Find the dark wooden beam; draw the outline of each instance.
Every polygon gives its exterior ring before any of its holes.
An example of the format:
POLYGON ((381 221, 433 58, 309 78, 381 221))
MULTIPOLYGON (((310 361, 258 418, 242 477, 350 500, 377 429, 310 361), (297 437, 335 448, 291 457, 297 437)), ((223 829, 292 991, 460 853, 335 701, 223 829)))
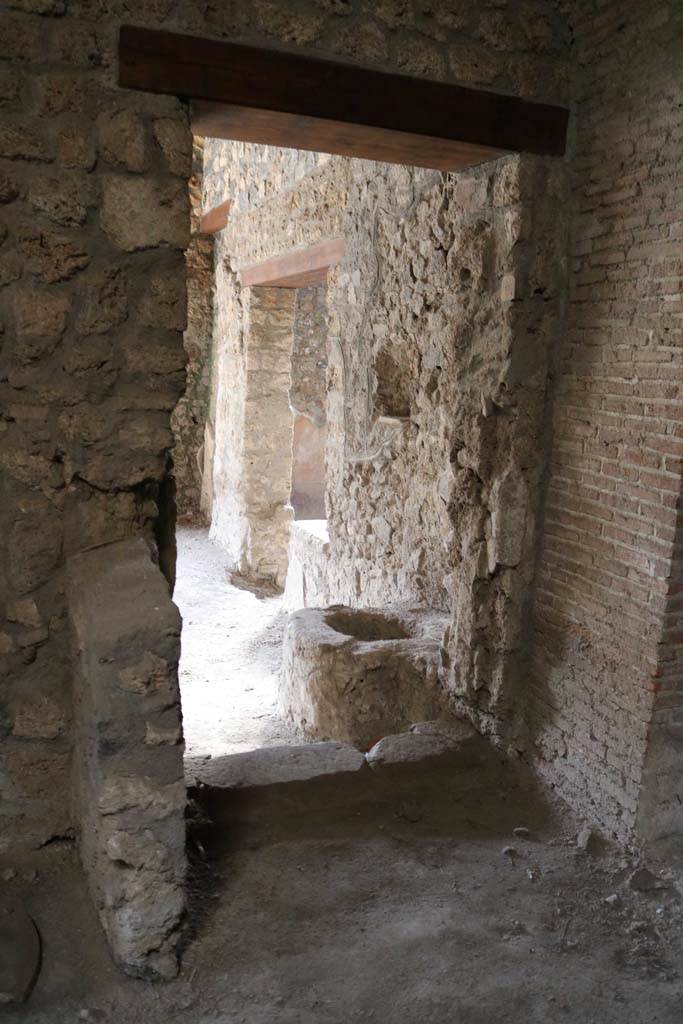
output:
POLYGON ((227 224, 232 203, 232 200, 228 199, 202 214, 200 225, 200 233, 205 234, 213 234, 225 228, 227 224))
POLYGON ((326 282, 328 268, 341 260, 345 251, 345 240, 341 236, 316 244, 305 249, 270 258, 260 263, 244 268, 240 271, 240 281, 243 286, 261 286, 291 288, 299 288, 326 282))
POLYGON ((370 70, 298 55, 124 25, 119 34, 119 85, 132 89, 177 95, 193 101, 193 128, 199 134, 455 170, 514 150, 557 156, 564 154, 568 113, 565 108, 527 101, 486 91, 370 70))

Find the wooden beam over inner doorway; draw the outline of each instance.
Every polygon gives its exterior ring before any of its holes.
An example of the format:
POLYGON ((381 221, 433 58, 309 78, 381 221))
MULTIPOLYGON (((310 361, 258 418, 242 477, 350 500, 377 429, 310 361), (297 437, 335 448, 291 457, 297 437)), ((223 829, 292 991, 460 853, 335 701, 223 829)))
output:
POLYGON ((486 91, 378 71, 287 53, 124 25, 119 34, 119 86, 146 91, 177 95, 193 101, 193 130, 198 134, 455 171, 509 152, 525 151, 543 155, 561 156, 565 149, 568 110, 486 91))
POLYGON ((261 286, 291 288, 298 288, 320 284, 326 281, 328 268, 341 260, 345 251, 345 241, 342 236, 319 243, 308 248, 273 257, 262 262, 242 269, 240 273, 240 281, 243 286, 261 286))

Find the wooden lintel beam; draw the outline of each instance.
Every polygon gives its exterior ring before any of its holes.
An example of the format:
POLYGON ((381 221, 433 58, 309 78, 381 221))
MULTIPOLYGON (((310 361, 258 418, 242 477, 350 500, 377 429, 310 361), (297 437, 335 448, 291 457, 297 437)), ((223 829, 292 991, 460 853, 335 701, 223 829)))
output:
POLYGON ((196 135, 319 152, 404 165, 410 165, 447 171, 455 171, 491 160, 503 155, 506 151, 401 131, 394 131, 301 115, 293 115, 197 100, 192 106, 192 128, 196 135))
POLYGON ((343 257, 345 250, 345 240, 341 236, 317 244, 304 249, 273 257, 262 262, 243 268, 240 272, 241 285, 250 287, 261 286, 291 288, 298 288, 325 282, 328 268, 338 263, 343 257))
POLYGON ((202 214, 200 222, 200 233, 205 234, 213 234, 224 229, 227 224, 232 203, 232 200, 228 199, 202 214))
POLYGON ((124 25, 119 34, 119 86, 181 96, 193 101, 193 126, 197 133, 238 139, 446 169, 457 169, 513 150, 558 156, 564 154, 568 113, 567 109, 481 90, 383 72, 287 53, 124 25))

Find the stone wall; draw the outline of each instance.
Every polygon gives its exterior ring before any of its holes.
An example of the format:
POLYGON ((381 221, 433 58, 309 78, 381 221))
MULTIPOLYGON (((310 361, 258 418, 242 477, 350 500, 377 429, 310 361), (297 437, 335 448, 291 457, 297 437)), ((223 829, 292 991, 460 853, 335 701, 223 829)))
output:
POLYGON ((210 395, 214 278, 213 254, 214 246, 213 236, 200 233, 204 146, 203 139, 194 138, 192 172, 189 182, 191 221, 191 239, 185 254, 187 282, 187 324, 183 339, 187 357, 185 390, 173 413, 171 421, 174 439, 172 454, 176 504, 178 517, 190 523, 202 523, 207 519, 202 501, 205 433, 210 395))
MULTIPOLYGON (((179 100, 120 90, 117 85, 117 43, 120 24, 130 23, 261 44, 285 46, 436 78, 480 85, 539 99, 564 99, 568 74, 566 26, 553 3, 530 0, 522 6, 395 3, 245 0, 220 5, 206 0, 154 0, 134 7, 126 0, 11 0, 0 15, 0 203, 4 209, 0 240, 0 470, 0 673, 0 833, 3 846, 40 844, 71 833, 80 820, 66 804, 73 745, 73 675, 66 630, 65 560, 87 549, 141 535, 156 543, 169 582, 173 576, 172 414, 185 387, 186 250, 191 236, 187 181, 192 171, 187 109, 179 100)), ((365 192, 375 205, 370 222, 382 231, 384 183, 365 167, 327 210, 324 232, 293 217, 272 235, 279 251, 341 231, 345 194, 365 192)), ((227 349, 239 350, 243 304, 221 239, 216 264, 216 285, 224 300, 215 312, 213 352, 222 360, 227 349)), ((433 203, 456 182, 397 170, 389 176, 390 210, 415 204, 416 217, 426 189, 433 203)), ((204 449, 217 452, 211 483, 229 475, 234 433, 219 434, 217 396, 211 395, 204 449)), ((433 581, 414 590, 436 605, 449 596, 438 561, 411 567, 411 579, 433 581)), ((350 306, 365 286, 357 263, 340 281, 350 306)), ((337 358, 332 406, 337 424, 343 421, 345 386, 337 358)), ((435 517, 413 510, 413 528, 437 529, 435 517)), ((362 397, 370 401, 372 376, 366 359, 362 397)), ((207 509, 213 496, 205 473, 201 501, 207 509)), ((267 207, 270 168, 258 184, 267 207)), ((417 316, 438 318, 427 297, 417 316)), ((295 156, 296 167, 312 171, 311 157, 295 156)), ((354 448, 332 469, 338 481, 354 448)), ((239 390, 243 363, 235 359, 234 387, 239 390)), ((334 529, 339 536, 344 527, 337 511, 334 529)), ((125 801, 110 808, 124 814, 125 801)))
MULTIPOLYGON (((73 825, 63 799, 71 755, 72 698, 64 597, 64 559, 91 546, 142 534, 166 542, 173 522, 168 477, 172 414, 184 386, 185 249, 189 239, 189 133, 184 105, 173 99, 121 91, 116 85, 117 27, 127 22, 312 51, 435 78, 457 80, 541 99, 567 98, 569 33, 558 6, 538 1, 521 5, 382 3, 259 0, 226 4, 156 0, 133 9, 125 0, 13 0, 0 31, 0 201, 3 207, 0 255, 2 470, 0 516, 0 671, 0 826, 3 844, 42 843, 73 825)), ((616 281, 592 282, 596 303, 613 301, 618 331, 576 317, 568 363, 587 376, 577 381, 581 405, 593 410, 586 429, 598 449, 603 415, 617 417, 619 432, 641 421, 648 437, 675 446, 675 429, 654 430, 655 423, 672 422, 672 398, 661 399, 667 362, 672 376, 679 370, 665 340, 675 339, 675 298, 676 221, 659 177, 675 166, 676 130, 656 59, 673 46, 674 21, 657 28, 652 19, 672 16, 673 5, 614 4, 584 25, 602 46, 609 30, 624 50, 582 55, 599 64, 579 114, 609 130, 603 153, 598 132, 586 126, 577 169, 586 176, 604 164, 612 178, 587 185, 586 203, 602 204, 609 192, 617 219, 595 227, 617 243, 620 234, 633 234, 634 282, 612 300, 606 294, 616 281), (651 372, 637 416, 590 404, 596 349, 606 372, 625 347, 632 372, 651 372), (640 181, 621 181, 619 146, 637 145, 614 111, 621 103, 636 128, 640 181), (653 201, 645 223, 630 223, 634 189, 653 201), (644 260, 663 261, 656 276, 636 268, 638 251, 644 260), (640 32, 653 42, 650 86, 640 32), (634 310, 636 292, 643 319, 621 323, 622 309, 634 310), (636 349, 655 353, 652 361, 635 359, 636 349), (650 121, 644 102, 660 103, 650 121)), ((572 439, 563 420, 574 370, 566 366, 557 414, 558 457, 571 473, 573 456, 586 456, 568 487, 590 493, 590 477, 603 457, 616 464, 616 477, 600 468, 600 509, 621 501, 622 488, 644 488, 628 507, 638 522, 622 577, 610 572, 621 623, 636 621, 632 629, 620 628, 609 654, 614 622, 607 619, 597 560, 584 584, 574 569, 558 580, 564 593, 539 600, 545 656, 535 678, 550 677, 556 694, 568 686, 580 691, 565 705, 561 696, 541 703, 548 773, 577 801, 593 786, 607 757, 593 755, 592 738, 571 740, 571 758, 559 740, 573 735, 573 703, 580 711, 583 680, 595 682, 596 709, 630 677, 638 680, 624 705, 639 710, 626 718, 635 737, 649 706, 640 685, 661 667, 657 710, 664 730, 676 722, 674 630, 660 635, 655 620, 677 612, 674 584, 657 559, 671 554, 673 497, 614 447, 583 451, 586 426, 577 425, 572 439), (609 666, 596 668, 599 649, 608 650, 609 666), (556 672, 552 647, 563 652, 556 672), (579 761, 593 766, 584 778, 579 761), (562 455, 565 439, 576 450, 562 455)), ((501 191, 488 171, 456 178, 391 171, 389 213, 384 213, 385 178, 372 186, 372 169, 361 169, 356 183, 350 177, 328 212, 323 234, 340 234, 345 196, 365 191, 371 202, 373 231, 394 230, 396 209, 437 212, 432 250, 412 254, 421 280, 420 261, 448 259, 440 241, 440 201, 481 185, 501 191)), ((470 439, 459 466, 483 509, 489 493, 523 495, 518 475, 506 476, 501 462, 481 485, 469 458, 478 446, 470 439)), ((438 561, 410 567, 412 593, 438 606, 454 594, 438 561)), ((460 269, 477 278, 480 240, 474 197, 469 241, 458 234, 450 250, 456 291, 466 284, 460 269)), ((641 751, 640 740, 620 757, 616 778, 597 791, 601 808, 628 801, 633 819, 633 787, 623 766, 641 751)), ((216 281, 229 299, 216 328, 222 344, 242 315, 232 267, 219 261, 216 281)), ((488 365, 479 427, 507 423, 509 413, 496 384, 509 381, 488 365)), ((521 217, 519 258, 536 260, 523 215, 512 198, 502 204, 491 228, 496 239, 521 217)), ((279 252, 324 236, 294 216, 272 235, 279 252)), ((467 303, 445 308, 457 317, 465 360, 483 326, 467 303)), ((485 580, 484 610, 506 607, 509 575, 494 569, 495 583, 485 580)), ((357 264, 338 275, 350 306, 364 301, 365 281, 357 264)), ((339 354, 332 368, 331 407, 337 425, 345 415, 339 354)), ((516 438, 536 436, 537 409, 529 430, 522 429, 523 411, 509 437, 508 465, 524 447, 516 438)), ((410 514, 427 536, 441 535, 442 517, 416 508, 410 514)), ((655 448, 653 472, 670 484, 675 451, 655 448)), ((496 565, 517 557, 490 516, 496 565)), ((400 453, 421 448, 398 424, 389 441, 400 453)), ((623 250, 615 247, 611 263, 591 265, 587 273, 618 274, 623 250)), ((559 571, 561 554, 551 555, 549 511, 544 580, 559 571)), ((439 327, 427 282, 418 318, 439 327)), ((355 451, 355 419, 343 460, 331 468, 337 482, 355 451)), ((372 401, 375 376, 365 349, 363 400, 372 401)), ((470 573, 480 535, 473 529, 464 550, 470 573)), ((479 582, 469 586, 472 628, 476 628, 479 582)), ((502 298, 497 315, 515 314, 518 300, 502 298)), ((438 367, 421 363, 426 395, 438 367)), ((529 494, 533 506, 537 451, 533 451, 529 494)), ((615 715, 607 734, 616 737, 624 719, 615 715)), ((602 553, 613 565, 622 561, 606 543, 602 553)), ((483 684, 477 703, 485 707, 492 688, 483 684)), ((341 516, 333 511, 333 537, 342 534, 341 516)), ((571 524, 565 538, 591 539, 571 524)), ((471 423, 475 394, 465 393, 471 423)), ((593 245, 587 209, 585 245, 593 245)), ((360 579, 375 587, 367 566, 360 579)), ((215 401, 207 423, 216 427, 215 401)), ((498 647, 519 643, 514 633, 498 647)), ((509 260, 494 258, 496 272, 509 260)), ((376 537, 387 529, 378 517, 376 537)), ((615 391, 609 401, 629 401, 615 391)))
POLYGON ((577 808, 621 837, 632 831, 640 809, 642 834, 659 835, 682 829, 680 565, 671 558, 680 548, 679 502, 683 440, 681 395, 683 323, 680 287, 683 268, 683 219, 680 180, 683 140, 682 72, 683 12, 676 4, 581 4, 575 27, 580 74, 572 180, 573 224, 571 291, 566 339, 562 348, 554 418, 554 441, 535 614, 532 733, 542 771, 577 808))
POLYGON ((325 519, 325 469, 328 343, 327 284, 296 289, 291 362, 290 404, 294 414, 292 465, 292 490, 291 499, 295 519, 325 519))
MULTIPOLYGON (((234 273, 223 268, 216 296, 217 343, 213 358, 216 369, 212 385, 216 413, 215 429, 216 442, 212 464, 207 451, 205 474, 213 474, 211 536, 228 554, 234 569, 241 575, 285 586, 289 526, 296 513, 303 518, 324 518, 324 481, 326 309, 324 288, 293 289, 260 287, 242 290, 234 273)), ((254 147, 256 156, 262 147, 254 147)))
POLYGON ((288 557, 288 568, 282 606, 290 612, 305 608, 325 607, 333 602, 329 589, 330 581, 330 563, 329 540, 326 522, 320 520, 295 522, 291 524, 288 557))
POLYGON ((326 372, 328 361, 328 328, 327 289, 326 284, 296 289, 293 324, 292 375, 290 390, 290 403, 295 414, 304 414, 318 427, 324 426, 326 419, 326 372))
POLYGON ((138 538, 99 547, 70 558, 67 571, 68 612, 73 644, 75 748, 74 777, 74 810, 80 833, 80 851, 93 899, 116 960, 128 973, 148 977, 171 977, 176 973, 179 930, 185 907, 185 790, 178 668, 180 652, 180 615, 169 597, 167 583, 151 559, 147 544, 138 538))
POLYGON ((71 833, 74 822, 67 799, 72 740, 72 692, 64 592, 64 560, 84 549, 140 533, 161 543, 163 564, 172 572, 168 541, 172 510, 166 475, 172 438, 169 420, 184 386, 185 273, 183 251, 190 237, 186 178, 190 171, 190 137, 186 113, 178 100, 124 93, 115 86, 117 5, 49 2, 3 6, 0 31, 0 76, 3 106, 0 133, 0 195, 3 225, 0 234, 0 474, 0 675, 0 832, 3 844, 39 844, 71 833))
POLYGON ((246 513, 244 543, 237 569, 257 578, 273 579, 278 586, 285 586, 289 529, 293 516, 290 500, 292 473, 292 440, 293 416, 289 402, 291 375, 292 336, 295 294, 292 290, 262 287, 251 289, 248 340, 246 356, 246 382, 242 486, 246 513))
MULTIPOLYGON (((341 603, 368 606, 410 602, 452 611, 453 624, 447 640, 447 683, 456 703, 492 731, 511 723, 537 539, 536 527, 543 467, 549 356, 559 330, 564 237, 562 164, 514 156, 456 176, 337 157, 320 161, 281 194, 274 192, 232 217, 219 243, 235 289, 239 268, 340 234, 346 241, 345 257, 328 272, 327 481, 330 596, 341 603)), ((207 142, 206 187, 219 201, 248 176, 247 147, 207 142)), ((256 176, 265 158, 262 147, 252 147, 256 176)), ((288 169, 297 164, 290 152, 281 156, 288 169)), ((216 495, 223 488, 215 474, 216 495)))

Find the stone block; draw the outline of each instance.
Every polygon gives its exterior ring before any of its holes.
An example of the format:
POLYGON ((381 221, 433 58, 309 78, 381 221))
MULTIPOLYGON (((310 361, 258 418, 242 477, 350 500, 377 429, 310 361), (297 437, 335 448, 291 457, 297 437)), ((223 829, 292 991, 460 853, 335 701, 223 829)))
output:
POLYGON ((82 304, 75 323, 76 329, 80 334, 89 335, 104 333, 118 326, 126 319, 128 308, 126 278, 123 271, 115 267, 110 267, 85 276, 81 285, 82 304))
POLYGON ((153 277, 147 282, 147 286, 138 306, 138 314, 141 322, 148 326, 181 331, 187 326, 187 287, 183 276, 178 269, 171 269, 162 275, 153 277))
POLYGON ((64 167, 89 171, 94 167, 96 160, 96 149, 93 130, 90 125, 79 121, 67 124, 58 131, 56 139, 56 150, 59 161, 64 167))
POLYGON ((123 109, 110 114, 101 115, 98 124, 98 148, 100 156, 108 163, 125 167, 128 171, 143 172, 147 165, 145 127, 139 116, 133 110, 123 109))
POLYGON ((494 482, 491 495, 491 538, 489 546, 489 569, 492 573, 497 565, 516 567, 521 561, 527 531, 529 502, 528 488, 522 472, 513 466, 494 482))
POLYGON ((360 770, 364 763, 363 754, 349 744, 334 742, 320 742, 293 746, 271 747, 209 759, 194 771, 195 781, 202 785, 220 789, 237 789, 276 785, 309 780, 328 775, 343 774, 360 770))
MULTIPOLYGON (((53 797, 55 792, 68 792, 68 778, 71 758, 69 753, 52 749, 49 744, 39 746, 32 744, 7 747, 0 758, 0 767, 9 781, 10 791, 9 796, 19 800, 49 802, 53 797)), ((63 808, 64 817, 69 818, 68 800, 63 808)))
POLYGON ((29 201, 35 211, 57 224, 73 227, 81 225, 85 222, 87 214, 86 201, 87 186, 79 180, 60 177, 41 177, 33 180, 29 189, 29 201))
POLYGON ((445 616, 422 609, 397 608, 356 610, 340 606, 324 609, 305 609, 291 614, 285 633, 279 703, 284 716, 308 738, 346 742, 365 750, 382 737, 408 727, 415 721, 437 717, 442 699, 438 677, 441 643, 446 624, 445 616))
POLYGON ((92 85, 83 73, 68 71, 52 71, 34 76, 32 86, 35 110, 49 119, 66 112, 83 117, 87 109, 89 98, 92 94, 92 85))
POLYGON ((155 139, 163 153, 169 169, 172 173, 188 179, 192 168, 192 136, 190 128, 186 121, 174 118, 161 118, 154 121, 153 130, 155 139))
POLYGON ((38 694, 32 691, 22 695, 15 705, 14 720, 12 731, 14 736, 32 739, 54 739, 64 733, 67 723, 62 701, 48 694, 38 694))
POLYGON ((24 291, 16 293, 14 306, 17 335, 20 339, 31 337, 50 339, 58 339, 64 331, 70 304, 68 296, 59 292, 33 289, 29 291, 24 291))
POLYGON ((91 258, 84 244, 70 237, 36 229, 27 229, 20 236, 19 245, 28 271, 49 284, 70 279, 90 264, 91 258))
POLYGON ((25 594, 49 580, 59 561, 61 553, 61 537, 58 525, 53 515, 41 513, 41 509, 22 513, 16 518, 11 528, 7 563, 8 579, 18 594, 25 594))
POLYGON ((307 520, 292 523, 290 530, 287 573, 283 600, 284 606, 289 612, 309 607, 320 607, 329 603, 329 587, 330 553, 327 525, 326 520, 307 520))
POLYGON ((183 183, 166 179, 141 178, 111 175, 104 178, 100 223, 105 233, 118 248, 130 252, 166 245, 173 248, 184 249, 189 243, 189 232, 190 222, 187 190, 183 183))
POLYGON ((410 731, 383 737, 366 753, 366 761, 372 768, 378 768, 383 766, 409 764, 452 753, 460 749, 465 743, 478 735, 468 721, 450 721, 417 723, 411 727, 410 731))
POLYGON ((18 121, 4 118, 0 128, 0 157, 23 160, 49 162, 52 158, 52 153, 48 143, 37 130, 29 126, 25 120, 18 121))
POLYGON ((186 801, 179 708, 178 668, 180 619, 164 579, 143 539, 132 538, 77 554, 68 561, 67 584, 68 605, 77 670, 75 684, 76 728, 76 803, 80 816, 80 850, 93 898, 116 961, 131 975, 172 978, 177 970, 177 948, 184 909, 185 843, 184 816, 186 801), (166 730, 154 743, 145 742, 150 727, 166 730))

